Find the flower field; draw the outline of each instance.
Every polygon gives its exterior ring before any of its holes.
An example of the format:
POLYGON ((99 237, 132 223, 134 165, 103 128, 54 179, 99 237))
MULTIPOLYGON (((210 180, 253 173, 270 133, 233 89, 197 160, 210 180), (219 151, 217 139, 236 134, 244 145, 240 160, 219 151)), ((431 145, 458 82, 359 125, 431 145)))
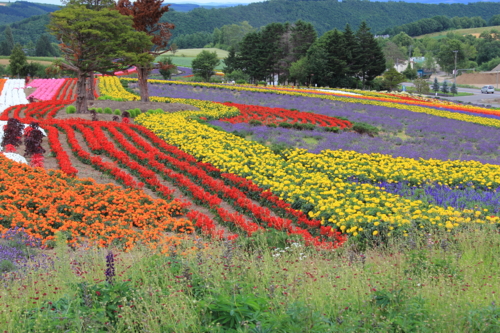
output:
MULTIPOLYGON (((500 222, 500 117, 497 111, 402 95, 342 90, 253 87, 151 80, 149 89, 159 108, 166 103, 193 105, 199 110, 167 112, 152 110, 127 118, 114 113, 115 121, 100 121, 64 112, 75 97, 75 79, 33 81, 35 103, 28 103, 23 80, 0 80, 0 120, 9 122, 6 150, 25 155, 29 165, 17 163, 0 154, 0 268, 6 287, 0 294, 0 328, 9 332, 89 331, 218 332, 264 330, 280 332, 439 331, 469 331, 495 332, 498 325, 498 229, 500 222), (27 153, 30 137, 37 127, 44 129, 42 161, 27 153), (55 254, 29 254, 33 247, 55 250, 55 254), (13 118, 30 127, 15 130, 13 118)), ((137 100, 133 78, 98 77, 100 95, 125 100, 137 100), (119 80, 129 81, 127 91, 119 80)))

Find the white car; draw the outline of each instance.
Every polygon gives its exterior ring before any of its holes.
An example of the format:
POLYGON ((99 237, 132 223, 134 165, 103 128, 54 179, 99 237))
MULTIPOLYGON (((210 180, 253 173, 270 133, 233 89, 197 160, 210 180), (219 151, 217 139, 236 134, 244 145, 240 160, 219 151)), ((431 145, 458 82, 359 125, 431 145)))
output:
POLYGON ((481 93, 488 93, 486 94, 492 93, 493 95, 494 91, 495 91, 493 86, 491 85, 486 85, 481 88, 481 93))

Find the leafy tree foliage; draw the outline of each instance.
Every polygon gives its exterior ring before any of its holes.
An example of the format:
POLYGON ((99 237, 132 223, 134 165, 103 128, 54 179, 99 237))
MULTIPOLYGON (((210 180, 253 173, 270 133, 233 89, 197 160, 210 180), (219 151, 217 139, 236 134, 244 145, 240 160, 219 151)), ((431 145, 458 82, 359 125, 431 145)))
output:
POLYGON ((429 85, 426 80, 419 78, 420 79, 415 79, 413 83, 414 83, 415 89, 417 93, 422 94, 428 94, 430 91, 429 85))
POLYGON ((366 82, 372 81, 377 76, 382 74, 385 70, 385 58, 379 45, 374 38, 365 22, 363 22, 356 33, 355 54, 354 59, 355 63, 353 67, 361 78, 364 89, 366 82))
POLYGON ((384 73, 383 78, 385 83, 389 90, 393 90, 398 85, 405 80, 405 76, 397 71, 395 68, 390 69, 384 73))
MULTIPOLYGON (((153 46, 151 47, 147 46, 142 48, 137 48, 136 51, 142 53, 148 53, 152 56, 155 57, 168 51, 167 46, 172 35, 170 30, 174 29, 174 25, 167 22, 159 22, 164 13, 168 13, 169 5, 163 6, 163 0, 136 0, 133 4, 128 0, 119 0, 116 8, 121 14, 132 17, 133 21, 133 26, 135 30, 147 34, 151 39, 153 46)), ((152 68, 151 63, 146 63, 142 61, 144 59, 138 59, 139 61, 133 64, 137 66, 138 80, 140 91, 141 101, 145 102, 149 102, 149 95, 147 82, 147 78, 152 68)))
POLYGON ((219 65, 220 61, 217 56, 217 52, 210 52, 206 50, 201 51, 197 56, 192 62, 192 66, 193 72, 196 76, 200 76, 206 81, 210 81, 210 77, 214 74, 215 67, 219 65))
POLYGON ((103 9, 99 11, 90 10, 83 6, 73 5, 53 13, 49 29, 61 42, 61 48, 65 61, 61 63, 61 67, 75 72, 78 78, 76 107, 79 114, 88 112, 87 105, 86 80, 90 73, 95 71, 105 73, 119 68, 126 64, 151 63, 152 57, 146 53, 140 53, 136 51, 147 49, 152 46, 150 39, 145 33, 136 31, 132 26, 132 19, 119 13, 115 10, 103 9))
POLYGON ((171 79, 172 74, 177 72, 177 66, 174 65, 171 57, 163 56, 159 61, 159 71, 162 76, 165 80, 167 80, 171 79))

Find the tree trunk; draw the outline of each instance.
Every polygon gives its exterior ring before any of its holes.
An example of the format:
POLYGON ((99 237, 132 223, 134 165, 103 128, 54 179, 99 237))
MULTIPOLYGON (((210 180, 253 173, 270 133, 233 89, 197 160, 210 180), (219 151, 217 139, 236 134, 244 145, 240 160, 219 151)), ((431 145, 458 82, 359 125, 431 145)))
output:
POLYGON ((149 93, 148 89, 147 80, 149 72, 149 67, 137 66, 138 79, 138 83, 140 90, 141 101, 144 102, 149 102, 149 93))
POLYGON ((90 75, 88 79, 87 86, 88 87, 87 94, 87 99, 90 100, 95 100, 94 92, 95 90, 95 76, 93 71, 89 73, 91 74, 90 75))
POLYGON ((87 73, 78 72, 77 89, 77 96, 75 104, 76 104, 76 113, 87 113, 88 111, 87 98, 86 83, 87 77, 87 73))

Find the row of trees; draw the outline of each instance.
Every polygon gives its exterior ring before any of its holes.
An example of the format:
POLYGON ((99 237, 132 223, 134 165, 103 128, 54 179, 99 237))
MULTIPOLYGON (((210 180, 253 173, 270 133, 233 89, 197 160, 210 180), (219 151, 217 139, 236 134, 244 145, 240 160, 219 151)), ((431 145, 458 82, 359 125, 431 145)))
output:
POLYGON ((363 22, 357 31, 353 32, 348 24, 343 32, 335 29, 326 33, 319 39, 312 24, 298 20, 295 24, 272 23, 266 26, 261 30, 247 34, 239 45, 239 51, 231 50, 228 57, 224 60, 225 64, 224 72, 229 74, 237 70, 247 74, 252 82, 264 80, 271 81, 277 79, 279 83, 316 84, 322 86, 349 87, 366 86, 377 76, 383 73, 386 68, 385 58, 379 45, 367 25, 363 22))

